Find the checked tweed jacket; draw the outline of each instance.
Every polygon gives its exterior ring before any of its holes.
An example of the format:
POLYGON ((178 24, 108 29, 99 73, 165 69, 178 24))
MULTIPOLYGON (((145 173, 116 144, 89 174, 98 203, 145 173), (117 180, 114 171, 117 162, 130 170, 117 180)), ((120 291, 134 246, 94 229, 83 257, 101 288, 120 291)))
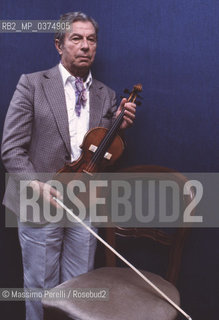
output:
MULTIPOLYGON (((51 69, 21 76, 7 112, 4 128, 2 144, 2 157, 3 163, 7 171, 12 174, 19 174, 19 179, 10 177, 8 183, 3 203, 12 211, 19 215, 19 192, 18 179, 31 180, 38 179, 37 172, 54 172, 63 167, 66 162, 70 160, 71 151, 67 113, 64 90, 61 76, 58 65, 51 69)), ((97 126, 110 127, 116 111, 116 105, 115 92, 99 81, 94 79, 90 88, 90 112, 89 129, 97 126)))

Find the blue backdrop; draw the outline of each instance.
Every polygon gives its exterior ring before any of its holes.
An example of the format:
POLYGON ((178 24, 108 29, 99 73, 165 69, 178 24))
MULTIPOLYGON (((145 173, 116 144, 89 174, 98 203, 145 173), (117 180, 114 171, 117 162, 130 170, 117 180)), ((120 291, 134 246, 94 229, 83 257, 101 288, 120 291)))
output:
MULTIPOLYGON (((0 6, 0 19, 56 19, 63 13, 70 11, 83 11, 94 17, 99 22, 100 28, 98 50, 93 70, 94 76, 116 90, 120 97, 125 86, 131 88, 133 84, 140 82, 143 86, 143 105, 138 108, 135 125, 127 133, 128 145, 124 159, 124 165, 139 164, 157 164, 174 168, 181 171, 212 172, 219 172, 219 150, 218 146, 219 128, 219 58, 219 2, 215 0, 85 0, 77 1, 71 0, 23 1, 2 0, 0 6)), ((219 291, 219 257, 217 245, 219 233, 218 229, 204 230, 192 231, 189 242, 186 247, 179 286, 182 296, 182 303, 186 310, 200 320, 215 318, 219 291)), ((2 128, 8 105, 20 75, 49 68, 58 63, 59 58, 54 47, 52 34, 13 34, 5 33, 0 35, 0 52, 1 70, 0 75, 1 97, 1 112, 0 123, 2 128)), ((15 286, 16 278, 13 272, 15 257, 18 261, 17 271, 21 268, 18 255, 11 258, 9 252, 16 254, 19 249, 13 231, 2 228, 1 249, 5 257, 3 269, 5 286, 15 286)))

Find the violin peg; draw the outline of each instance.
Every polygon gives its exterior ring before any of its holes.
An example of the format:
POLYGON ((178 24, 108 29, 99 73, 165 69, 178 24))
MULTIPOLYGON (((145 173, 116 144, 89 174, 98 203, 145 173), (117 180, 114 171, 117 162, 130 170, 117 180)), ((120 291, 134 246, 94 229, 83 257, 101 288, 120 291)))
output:
POLYGON ((129 89, 125 88, 124 91, 124 93, 129 94, 130 94, 130 93, 129 89))

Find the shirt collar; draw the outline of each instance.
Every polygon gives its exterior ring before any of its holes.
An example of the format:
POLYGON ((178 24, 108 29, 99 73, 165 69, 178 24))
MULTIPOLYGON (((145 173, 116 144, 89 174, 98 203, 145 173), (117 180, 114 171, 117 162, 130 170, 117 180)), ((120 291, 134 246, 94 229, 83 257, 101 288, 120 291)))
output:
MULTIPOLYGON (((61 62, 59 64, 59 69, 62 77, 64 88, 66 84, 69 79, 70 78, 74 80, 72 81, 75 81, 75 77, 71 75, 67 69, 63 66, 61 62)), ((90 87, 92 83, 92 75, 90 70, 89 73, 85 81, 84 80, 84 85, 87 90, 89 90, 90 87)))

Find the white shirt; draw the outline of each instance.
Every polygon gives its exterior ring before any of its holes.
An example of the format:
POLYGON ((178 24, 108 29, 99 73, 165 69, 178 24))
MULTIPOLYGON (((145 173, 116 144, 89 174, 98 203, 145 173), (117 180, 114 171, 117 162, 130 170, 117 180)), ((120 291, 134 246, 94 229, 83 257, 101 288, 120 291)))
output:
POLYGON ((69 130, 71 149, 71 161, 77 160, 81 154, 81 150, 80 145, 82 144, 84 136, 87 132, 89 128, 89 123, 90 103, 89 92, 92 81, 92 76, 90 71, 84 84, 86 91, 86 98, 87 98, 85 106, 81 108, 81 112, 79 118, 76 114, 75 109, 76 100, 74 83, 76 78, 70 74, 60 61, 59 65, 59 69, 62 77, 65 95, 67 110, 68 118, 69 130))

